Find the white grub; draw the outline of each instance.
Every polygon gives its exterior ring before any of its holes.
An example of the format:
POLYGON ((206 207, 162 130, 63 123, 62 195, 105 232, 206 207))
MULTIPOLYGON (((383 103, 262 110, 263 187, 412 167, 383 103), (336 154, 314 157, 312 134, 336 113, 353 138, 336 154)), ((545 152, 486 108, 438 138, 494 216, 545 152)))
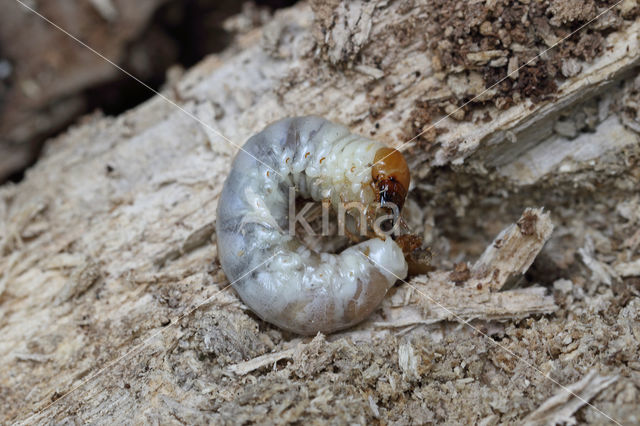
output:
POLYGON ((261 318, 282 328, 301 334, 327 333, 350 327, 366 318, 379 304, 398 277, 404 278, 408 272, 401 248, 390 238, 373 238, 350 247, 338 254, 312 250, 289 232, 289 188, 295 187, 300 197, 317 201, 329 200, 334 208, 341 203, 359 202, 366 206, 375 203, 379 195, 372 181, 372 173, 367 171, 379 150, 385 148, 383 144, 351 133, 347 128, 318 117, 296 117, 277 121, 249 139, 235 159, 219 200, 216 226, 219 258, 224 271, 243 301, 261 318))
POLYGON ((573 414, 601 391, 615 382, 619 378, 616 376, 599 376, 594 369, 581 380, 567 387, 567 389, 559 389, 557 393, 524 419, 524 424, 528 426, 556 424, 575 424, 576 420, 573 418, 573 414))

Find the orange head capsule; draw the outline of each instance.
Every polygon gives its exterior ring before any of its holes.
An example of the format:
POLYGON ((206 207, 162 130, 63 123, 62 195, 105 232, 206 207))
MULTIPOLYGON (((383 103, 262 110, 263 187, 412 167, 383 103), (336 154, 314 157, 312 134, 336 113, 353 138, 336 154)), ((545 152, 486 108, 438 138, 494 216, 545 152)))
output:
POLYGON ((372 167, 372 179, 378 191, 381 205, 392 202, 401 210, 404 203, 410 183, 410 175, 408 166, 402 154, 397 150, 390 148, 381 148, 376 153, 374 157, 374 163, 372 167))

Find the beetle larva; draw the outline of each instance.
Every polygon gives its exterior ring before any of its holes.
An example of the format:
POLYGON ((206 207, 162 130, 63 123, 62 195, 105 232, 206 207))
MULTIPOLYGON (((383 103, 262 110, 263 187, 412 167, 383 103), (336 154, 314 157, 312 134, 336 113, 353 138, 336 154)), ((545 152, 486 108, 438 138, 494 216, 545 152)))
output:
POLYGON ((318 117, 309 116, 283 119, 272 124, 248 140, 233 162, 218 204, 216 225, 219 258, 224 271, 243 301, 262 319, 287 330, 302 334, 328 333, 349 327, 366 318, 378 305, 398 277, 406 277, 407 265, 401 249, 392 238, 383 236, 371 238, 347 248, 338 254, 313 250, 289 232, 289 188, 294 186, 300 197, 317 201, 330 201, 332 208, 339 203, 358 202, 367 205, 381 205, 392 202, 401 208, 409 186, 409 172, 402 154, 378 142, 349 132, 347 128, 318 117))

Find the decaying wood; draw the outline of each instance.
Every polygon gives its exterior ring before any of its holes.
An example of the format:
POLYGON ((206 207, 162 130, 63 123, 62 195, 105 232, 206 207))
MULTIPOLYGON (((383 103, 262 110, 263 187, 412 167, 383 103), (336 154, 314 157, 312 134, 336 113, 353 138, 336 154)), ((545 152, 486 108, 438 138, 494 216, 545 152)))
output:
POLYGON ((550 313, 557 309, 552 296, 548 295, 545 288, 537 286, 500 292, 510 279, 522 276, 532 264, 535 258, 551 235, 553 228, 549 214, 539 209, 527 209, 517 223, 511 225, 502 231, 470 269, 465 263, 458 265, 454 271, 435 271, 426 276, 416 277, 409 285, 401 287, 383 305, 383 314, 386 320, 375 322, 376 327, 405 327, 417 324, 432 324, 439 321, 500 320, 526 317, 533 314, 550 313))
MULTIPOLYGON (((117 70, 110 64, 86 49, 78 49, 78 43, 32 13, 24 6, 32 7, 75 35, 112 60, 119 63, 132 62, 128 57, 135 42, 140 42, 153 14, 166 1, 162 0, 143 0, 135 2, 115 0, 68 1, 63 4, 45 1, 39 3, 23 2, 25 6, 14 0, 5 2, 0 20, 0 61, 6 60, 11 71, 6 78, 6 91, 0 86, 0 181, 26 167, 36 158, 43 138, 63 129, 75 117, 87 110, 92 101, 84 91, 113 81, 119 76, 117 70)), ((153 46, 143 39, 136 53, 144 57, 135 73, 144 78, 152 73, 150 66, 154 61, 149 49, 141 49, 142 45, 153 46)), ((167 37, 164 42, 171 43, 167 37)))
POLYGON ((251 360, 236 364, 229 367, 229 370, 239 375, 244 375, 259 368, 270 365, 273 365, 277 362, 284 359, 291 359, 298 350, 298 348, 291 348, 280 352, 266 354, 255 358, 251 360))
MULTIPOLYGON (((506 49, 475 49, 465 63, 444 65, 424 36, 435 2, 395 1, 303 3, 277 13, 265 27, 245 27, 229 50, 209 57, 167 85, 163 93, 182 110, 159 96, 118 117, 89 116, 48 144, 45 155, 20 184, 0 187, 0 411, 7 422, 249 423, 335 421, 341 423, 519 423, 554 392, 545 374, 564 384, 579 382, 591 370, 620 378, 591 401, 623 424, 634 422, 640 386, 640 304, 636 263, 640 238, 637 109, 640 81, 635 75, 640 59, 636 2, 625 0, 597 32, 602 46, 592 56, 561 58, 563 77, 534 99, 495 91, 456 112, 457 104, 487 88, 479 69, 513 69, 517 50, 526 48, 513 41, 506 49), (238 144, 270 122, 286 115, 319 114, 395 146, 426 130, 409 148, 414 183, 407 206, 407 223, 433 247, 435 272, 398 285, 370 320, 344 333, 302 341, 254 318, 230 289, 216 260, 214 225, 218 195, 237 147, 220 138, 219 132, 238 144), (480 320, 481 334, 458 322, 480 320), (453 115, 431 128, 447 111, 453 115)), ((549 41, 581 20, 555 7, 536 24, 518 16, 530 28, 545 28, 535 43, 549 41)), ((488 16, 470 25, 479 41, 487 40, 499 22, 488 16)), ((589 422, 604 421, 590 406, 568 414, 589 422)), ((504 13, 538 7, 538 2, 522 2, 504 13)), ((479 2, 455 2, 459 7, 480 8, 479 2)), ((523 67, 513 81, 532 75, 523 67)), ((445 0, 438 7, 455 7, 445 0)))
POLYGON ((600 392, 617 381, 619 377, 613 376, 599 376, 596 371, 590 371, 582 380, 567 387, 570 393, 563 389, 544 403, 536 410, 529 415, 524 419, 524 423, 528 426, 555 424, 570 424, 575 423, 575 419, 573 415, 578 409, 586 404, 595 396, 600 392))

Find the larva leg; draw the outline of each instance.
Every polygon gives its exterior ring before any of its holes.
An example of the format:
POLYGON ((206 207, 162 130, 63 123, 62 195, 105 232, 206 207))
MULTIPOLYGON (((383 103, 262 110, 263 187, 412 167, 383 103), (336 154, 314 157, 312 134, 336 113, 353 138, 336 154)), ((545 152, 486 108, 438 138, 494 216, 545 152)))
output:
POLYGON ((241 151, 235 159, 219 200, 217 223, 218 250, 222 267, 230 280, 239 280, 233 285, 243 301, 263 319, 285 329, 304 334, 326 333, 345 328, 363 320, 376 308, 398 277, 405 278, 407 265, 400 247, 390 238, 372 238, 350 247, 338 254, 314 251, 289 232, 289 188, 294 186, 302 197, 320 202, 328 200, 334 209, 342 203, 356 202, 364 205, 403 204, 409 184, 408 170, 402 156, 378 142, 350 133, 346 128, 318 117, 300 117, 281 120, 269 126, 248 140, 244 148, 250 155, 241 151), (360 171, 383 156, 387 158, 369 174, 360 171), (241 277, 245 272, 257 267, 249 276, 241 277))

